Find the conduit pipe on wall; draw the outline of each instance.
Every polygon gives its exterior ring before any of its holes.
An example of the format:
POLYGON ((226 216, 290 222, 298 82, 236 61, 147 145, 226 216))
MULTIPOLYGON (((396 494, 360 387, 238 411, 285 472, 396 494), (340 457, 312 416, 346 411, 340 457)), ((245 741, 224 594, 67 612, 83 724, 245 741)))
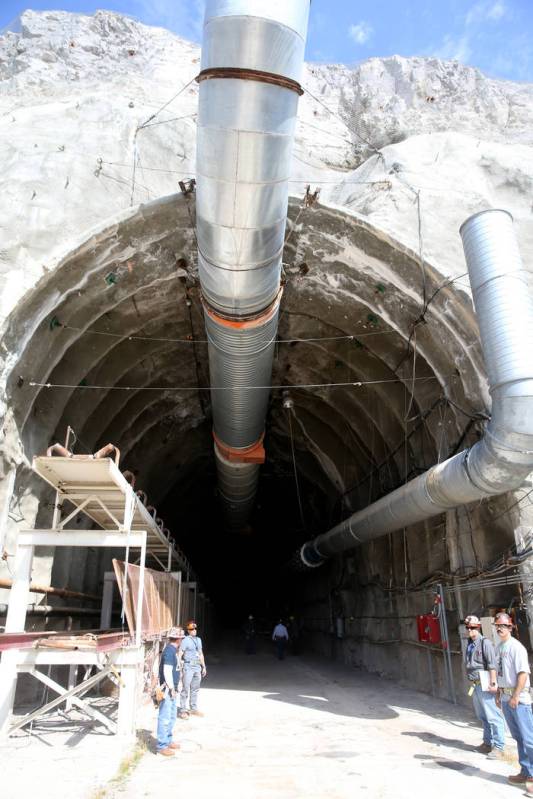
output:
POLYGON ((216 460, 220 493, 223 500, 228 528, 236 530, 244 528, 254 501, 260 464, 264 459, 262 439, 270 389, 243 388, 270 385, 280 299, 280 279, 288 200, 288 185, 307 26, 310 0, 208 0, 205 15, 201 63, 197 136, 197 222, 198 262, 208 343, 212 401, 216 460))
POLYGON ((522 264, 510 214, 501 210, 489 210, 470 217, 460 229, 468 269, 492 399, 492 414, 483 438, 472 447, 435 466, 415 479, 353 515, 327 532, 304 544, 300 554, 306 566, 318 566, 328 557, 385 534, 421 521, 461 505, 518 488, 533 469, 533 299, 527 273, 522 264))

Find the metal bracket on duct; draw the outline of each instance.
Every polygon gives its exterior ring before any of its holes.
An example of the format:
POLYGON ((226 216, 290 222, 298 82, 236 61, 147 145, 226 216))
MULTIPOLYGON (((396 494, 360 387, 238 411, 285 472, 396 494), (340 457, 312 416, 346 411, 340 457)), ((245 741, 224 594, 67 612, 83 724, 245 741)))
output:
POLYGON ((415 479, 353 515, 327 532, 304 544, 300 553, 302 561, 309 567, 318 566, 328 557, 385 534, 421 521, 461 505, 518 488, 533 469, 533 299, 527 273, 522 264, 510 214, 501 210, 488 210, 470 217, 462 226, 460 231, 468 269, 492 399, 492 415, 483 438, 472 447, 433 467, 415 479))
POLYGON ((237 531, 245 527, 254 503, 260 464, 264 459, 263 438, 279 313, 281 261, 284 243, 291 159, 310 0, 208 0, 205 15, 199 93, 197 140, 197 230, 199 271, 208 343, 215 446, 218 481, 228 528, 237 531))

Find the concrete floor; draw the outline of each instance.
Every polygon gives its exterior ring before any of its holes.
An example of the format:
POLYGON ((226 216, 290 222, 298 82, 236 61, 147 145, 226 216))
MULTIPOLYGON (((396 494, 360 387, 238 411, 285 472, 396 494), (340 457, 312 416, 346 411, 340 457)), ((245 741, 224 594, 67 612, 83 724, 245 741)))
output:
MULTIPOLYGON (((169 791, 201 799, 352 799, 359 792, 373 799, 411 799, 430 792, 445 798, 481 794, 484 798, 520 796, 524 792, 507 784, 506 775, 517 772, 514 743, 509 738, 509 763, 492 762, 473 750, 481 741, 481 731, 469 711, 355 670, 316 657, 290 657, 280 663, 268 652, 249 657, 234 653, 208 658, 209 673, 199 696, 206 717, 177 722, 175 736, 182 748, 175 758, 164 758, 147 751, 134 771, 118 783, 109 783, 125 753, 115 738, 102 734, 86 734, 91 727, 63 722, 63 728, 53 730, 51 723, 35 725, 36 737, 12 739, 2 747, 2 799, 17 799, 37 793, 43 799, 67 795, 75 799, 137 799, 160 796, 169 791)), ((152 747, 157 712, 147 705, 143 710, 141 737, 152 747)))
MULTIPOLYGON (((148 753, 123 787, 110 793, 118 799, 137 799, 160 796, 167 789, 198 799, 349 799, 362 792, 369 797, 411 799, 430 792, 441 797, 455 797, 482 793, 484 797, 519 796, 518 789, 507 784, 506 775, 519 771, 511 756, 508 763, 492 762, 473 750, 481 741, 481 732, 468 711, 367 674, 319 659, 290 657, 281 663, 266 653, 253 656, 235 655, 222 657, 218 663, 211 662, 209 674, 201 691, 201 705, 206 717, 177 722, 175 739, 181 743, 181 752, 171 760, 148 753)), ((515 754, 514 744, 509 740, 511 753, 515 754)))

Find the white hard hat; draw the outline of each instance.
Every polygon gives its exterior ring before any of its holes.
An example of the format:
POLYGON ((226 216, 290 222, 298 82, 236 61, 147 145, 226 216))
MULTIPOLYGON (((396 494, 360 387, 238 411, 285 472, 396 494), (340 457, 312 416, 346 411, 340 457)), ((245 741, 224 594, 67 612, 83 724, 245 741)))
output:
POLYGON ((481 627, 481 623, 478 617, 474 615, 469 615, 464 619, 464 624, 467 626, 481 627))

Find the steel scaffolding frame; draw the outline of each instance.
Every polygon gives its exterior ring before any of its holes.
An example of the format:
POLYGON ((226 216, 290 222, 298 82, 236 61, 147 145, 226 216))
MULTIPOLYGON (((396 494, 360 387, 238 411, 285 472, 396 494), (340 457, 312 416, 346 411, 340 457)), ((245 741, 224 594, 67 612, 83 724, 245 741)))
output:
POLYGON ((167 572, 175 564, 189 572, 189 565, 142 503, 115 463, 108 458, 55 457, 51 455, 33 458, 33 470, 57 490, 51 527, 46 529, 22 530, 18 536, 5 632, 0 638, 0 735, 9 735, 65 701, 67 709, 75 705, 112 732, 128 736, 134 735, 136 710, 144 660, 144 647, 142 637, 142 620, 145 566, 147 558, 164 567, 161 559, 165 560, 167 572), (40 635, 49 645, 39 647, 39 636, 24 632, 30 588, 32 562, 35 548, 41 546, 108 547, 126 549, 126 562, 131 551, 138 551, 140 574, 136 613, 137 624, 133 635, 96 636, 96 646, 86 652, 81 648, 54 649, 53 637, 44 632, 40 635), (28 673, 59 695, 54 700, 11 724, 18 673, 28 673), (80 697, 107 676, 118 681, 120 687, 117 725, 80 697), (69 666, 69 685, 65 688, 36 667, 62 665, 69 666), (72 530, 65 527, 79 513, 83 513, 99 526, 98 530, 72 530), (86 666, 85 678, 76 686, 77 667, 86 666), (75 508, 63 516, 66 500, 75 508), (99 671, 89 676, 94 667, 99 671))

